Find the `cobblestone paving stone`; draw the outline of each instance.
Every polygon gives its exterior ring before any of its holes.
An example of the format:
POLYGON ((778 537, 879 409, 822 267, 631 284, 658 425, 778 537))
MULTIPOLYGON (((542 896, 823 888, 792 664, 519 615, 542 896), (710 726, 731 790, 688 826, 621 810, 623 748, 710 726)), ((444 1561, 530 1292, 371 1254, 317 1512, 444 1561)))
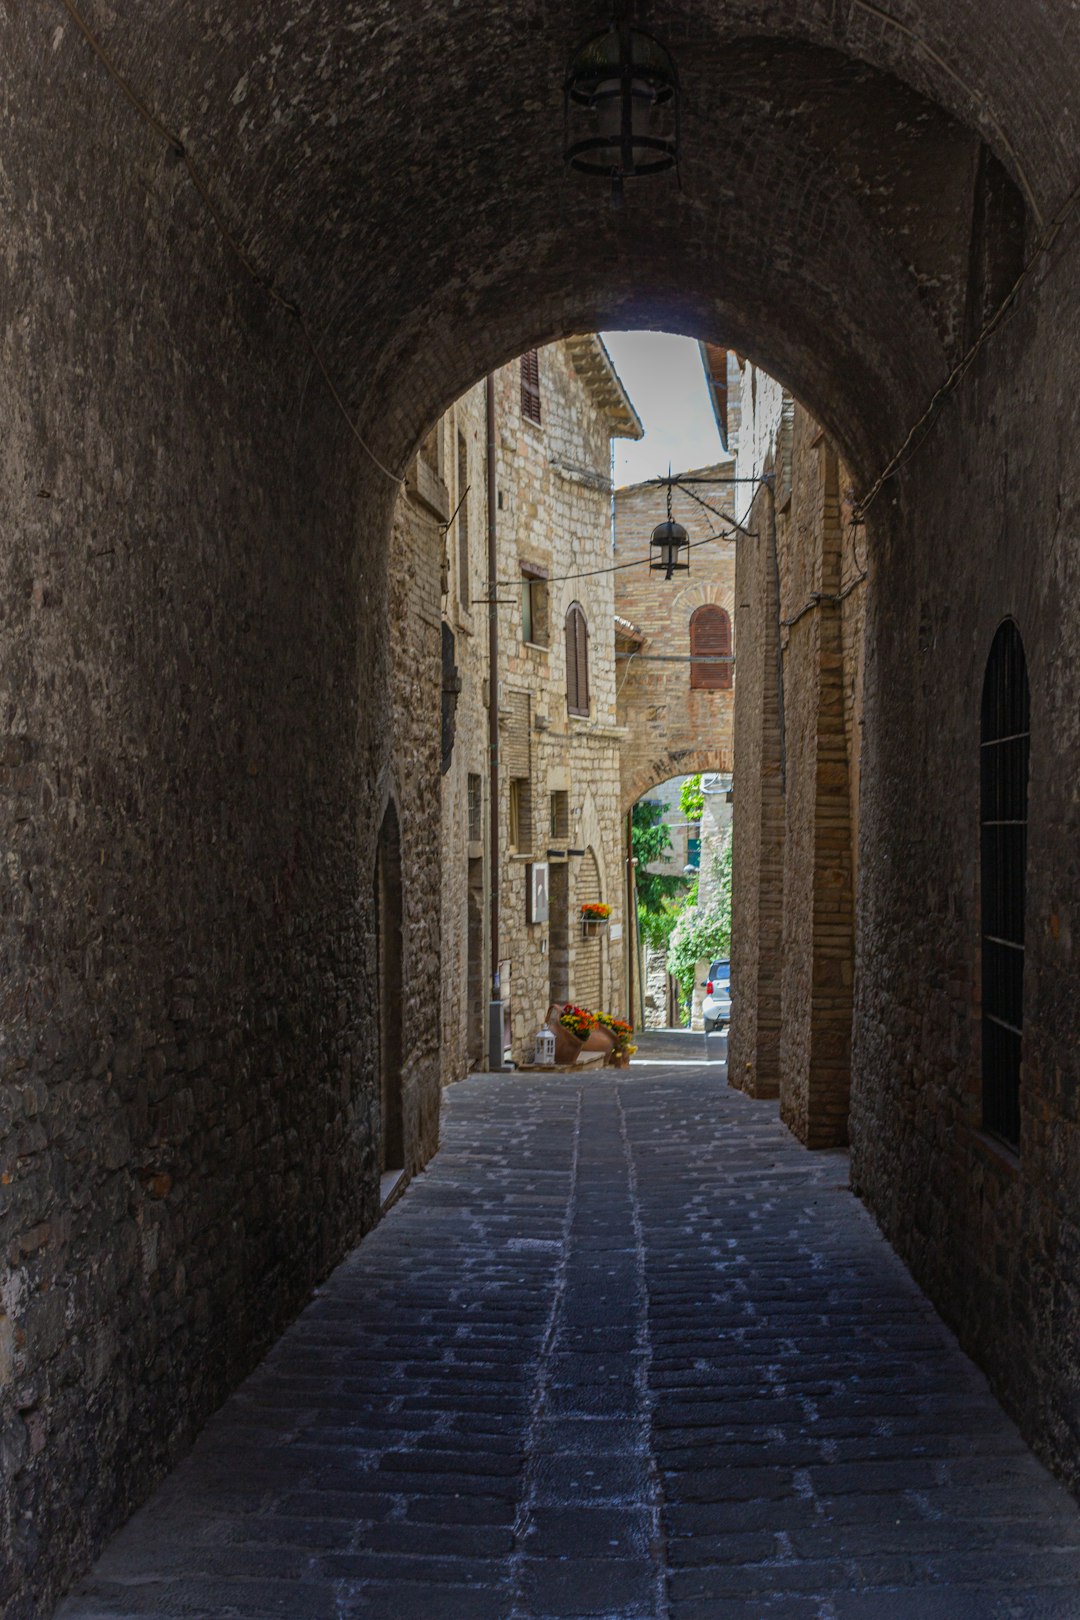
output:
POLYGON ((293 1328, 211 1423, 196 1446, 57 1612, 67 1620, 169 1616, 287 1617, 291 1620, 804 1620, 1079 1620, 1080 1520, 1075 1503, 1039 1465, 847 1187, 845 1155, 805 1153, 763 1104, 726 1089, 722 1069, 658 1063, 586 1076, 477 1076, 448 1093, 443 1150, 376 1230, 331 1277, 293 1328))

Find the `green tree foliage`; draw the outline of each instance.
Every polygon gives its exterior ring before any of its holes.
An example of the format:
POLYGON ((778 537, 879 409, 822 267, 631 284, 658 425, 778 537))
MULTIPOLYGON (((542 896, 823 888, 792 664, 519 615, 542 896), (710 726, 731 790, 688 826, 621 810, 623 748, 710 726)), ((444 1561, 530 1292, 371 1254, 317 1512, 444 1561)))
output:
POLYGON ((664 915, 664 902, 684 896, 687 888, 687 880, 681 876, 651 873, 646 868, 651 864, 662 860, 672 847, 670 832, 664 821, 664 806, 657 802, 641 800, 635 805, 632 814, 632 848, 637 861, 636 884, 640 909, 658 919, 664 915))
POLYGON ((702 788, 702 778, 700 774, 686 777, 680 786, 680 806, 689 821, 700 821, 704 811, 704 794, 702 788))
POLYGON ((688 1006, 692 997, 698 961, 730 957, 731 940, 732 842, 729 834, 713 861, 714 884, 706 904, 688 905, 681 910, 672 928, 668 943, 668 968, 678 981, 683 1002, 688 1006))

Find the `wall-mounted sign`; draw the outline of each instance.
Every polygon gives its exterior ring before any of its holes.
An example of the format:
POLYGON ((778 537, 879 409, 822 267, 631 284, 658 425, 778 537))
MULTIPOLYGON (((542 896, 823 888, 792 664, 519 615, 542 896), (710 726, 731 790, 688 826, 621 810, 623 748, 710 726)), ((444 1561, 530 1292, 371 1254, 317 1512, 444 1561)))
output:
POLYGON ((609 931, 609 938, 613 941, 618 940, 622 938, 623 930, 621 923, 610 924, 609 931))
POLYGON ((526 919, 529 924, 546 923, 549 918, 549 862, 535 862, 526 865, 526 919))

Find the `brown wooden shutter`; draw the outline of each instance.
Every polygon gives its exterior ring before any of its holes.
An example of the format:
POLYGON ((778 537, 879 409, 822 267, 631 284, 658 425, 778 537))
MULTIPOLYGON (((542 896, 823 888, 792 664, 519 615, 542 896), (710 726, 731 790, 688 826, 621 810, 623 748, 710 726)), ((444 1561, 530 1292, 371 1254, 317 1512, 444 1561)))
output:
POLYGON ((521 407, 523 416, 537 424, 541 424, 541 409, 538 352, 533 349, 522 354, 520 362, 521 398, 521 407))
POLYGON ((730 690, 732 686, 732 664, 728 662, 696 662, 697 659, 731 659, 731 626, 729 616, 725 610, 713 604, 707 604, 697 609, 690 619, 691 688, 705 690, 730 690))
POLYGON ((588 631, 584 614, 579 604, 573 603, 568 611, 566 621, 566 672, 568 713, 587 716, 589 712, 588 652, 588 631))

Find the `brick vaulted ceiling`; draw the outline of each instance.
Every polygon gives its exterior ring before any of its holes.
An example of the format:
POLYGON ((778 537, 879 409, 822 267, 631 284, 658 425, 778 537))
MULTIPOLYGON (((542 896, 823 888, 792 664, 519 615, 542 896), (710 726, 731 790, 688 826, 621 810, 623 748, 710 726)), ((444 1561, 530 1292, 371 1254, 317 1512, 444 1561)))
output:
MULTIPOLYGON (((224 217, 260 271, 303 307, 345 392, 384 458, 400 467, 433 414, 485 371, 533 342, 609 325, 656 325, 732 344, 776 373, 829 425, 864 476, 872 473, 959 352, 971 244, 973 179, 983 141, 1001 161, 1026 204, 1029 247, 1080 176, 1080 12, 1065 0, 889 0, 890 19, 854 0, 643 0, 633 14, 672 48, 684 82, 682 190, 667 177, 630 187, 624 209, 611 209, 603 186, 564 173, 560 82, 571 47, 606 21, 607 9, 561 0, 443 0, 137 0, 82 0, 84 14, 117 66, 197 159, 224 217)), ((172 194, 177 228, 205 232, 207 276, 241 274, 222 252, 185 174, 109 81, 58 0, 0 8, 2 76, 31 77, 42 117, 55 96, 84 105, 104 185, 121 157, 149 192, 172 194)), ((9 118, 5 140, 34 138, 9 118)))

